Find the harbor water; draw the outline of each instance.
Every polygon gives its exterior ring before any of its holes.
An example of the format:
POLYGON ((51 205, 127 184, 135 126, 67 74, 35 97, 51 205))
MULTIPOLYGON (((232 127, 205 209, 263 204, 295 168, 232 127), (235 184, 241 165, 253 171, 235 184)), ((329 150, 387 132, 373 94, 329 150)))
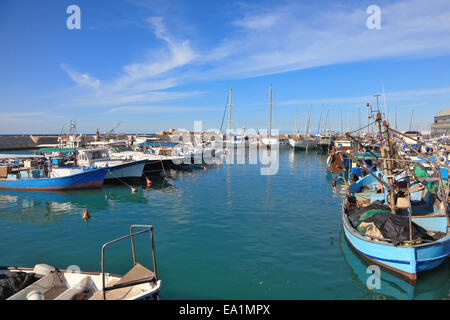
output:
MULTIPOLYGON (((191 170, 171 171, 167 183, 155 176, 150 187, 139 185, 135 194, 124 184, 104 185, 102 189, 61 192, 0 191, 0 265, 33 266, 38 263, 46 263, 61 269, 76 266, 85 271, 100 271, 101 244, 127 234, 131 224, 150 224, 154 226, 158 277, 162 280, 161 299, 449 299, 449 259, 437 269, 421 274, 414 285, 381 269, 380 287, 369 289, 367 284, 371 275, 368 268, 371 264, 355 253, 342 235, 341 204, 344 193, 340 187, 333 189, 326 173, 326 154, 291 150, 280 150, 279 171, 274 175, 260 175, 260 165, 249 164, 210 166, 205 170, 200 166, 191 170), (81 218, 86 208, 92 217, 87 223, 81 218)), ((106 272, 125 274, 133 264, 129 240, 106 248, 106 272)), ((136 238, 137 260, 147 266, 152 266, 151 246, 148 233, 136 238)))

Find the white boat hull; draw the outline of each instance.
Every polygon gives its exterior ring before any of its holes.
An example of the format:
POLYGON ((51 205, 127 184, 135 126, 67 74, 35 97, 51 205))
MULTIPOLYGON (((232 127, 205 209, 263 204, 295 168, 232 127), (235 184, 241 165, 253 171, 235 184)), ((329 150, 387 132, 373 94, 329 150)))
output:
POLYGON ((317 141, 310 139, 304 139, 300 140, 290 139, 289 142, 292 147, 298 149, 304 150, 308 150, 315 149, 317 145, 317 141))
POLYGON ((105 180, 110 179, 114 179, 121 178, 119 179, 132 178, 139 178, 142 176, 145 164, 146 164, 146 160, 142 160, 144 161, 139 161, 126 163, 110 167, 110 171, 105 175, 105 180))

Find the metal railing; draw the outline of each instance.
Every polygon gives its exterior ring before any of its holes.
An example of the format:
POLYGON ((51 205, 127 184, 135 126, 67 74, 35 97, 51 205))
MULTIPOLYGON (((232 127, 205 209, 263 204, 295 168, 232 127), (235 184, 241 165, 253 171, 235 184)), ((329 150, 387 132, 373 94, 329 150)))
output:
POLYGON ((150 282, 158 280, 157 276, 156 259, 154 243, 153 225, 130 225, 130 234, 116 239, 108 242, 103 245, 101 250, 102 252, 101 258, 102 278, 103 299, 106 300, 106 291, 108 291, 150 282), (126 239, 131 238, 131 243, 133 258, 133 266, 137 265, 135 250, 134 240, 134 236, 142 234, 148 232, 150 233, 152 249, 153 269, 154 277, 148 277, 141 279, 137 280, 129 281, 125 283, 117 284, 107 287, 105 285, 105 248, 110 245, 126 239), (133 228, 144 228, 146 229, 137 232, 133 232, 133 228))

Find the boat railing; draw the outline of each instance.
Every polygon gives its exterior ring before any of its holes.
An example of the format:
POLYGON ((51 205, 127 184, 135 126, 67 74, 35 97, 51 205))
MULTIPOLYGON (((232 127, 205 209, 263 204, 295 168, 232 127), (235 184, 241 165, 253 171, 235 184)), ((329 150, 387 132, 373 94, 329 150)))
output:
POLYGON ((127 287, 135 286, 135 285, 157 281, 156 257, 155 253, 154 240, 153 225, 130 225, 130 234, 113 240, 106 243, 102 246, 101 266, 102 270, 102 281, 103 297, 106 301, 106 292, 112 290, 127 287), (105 248, 110 245, 126 239, 131 238, 131 246, 133 258, 133 266, 136 266, 137 263, 135 251, 134 236, 136 236, 145 233, 150 233, 152 249, 153 268, 153 272, 154 276, 126 282, 124 283, 117 284, 107 287, 105 285, 105 248), (133 232, 134 228, 145 228, 144 230, 133 232))

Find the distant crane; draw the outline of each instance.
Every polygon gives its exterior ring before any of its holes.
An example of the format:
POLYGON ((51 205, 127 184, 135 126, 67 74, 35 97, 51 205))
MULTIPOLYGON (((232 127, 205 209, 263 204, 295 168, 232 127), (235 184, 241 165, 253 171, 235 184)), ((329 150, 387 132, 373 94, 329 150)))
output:
POLYGON ((116 129, 117 129, 121 123, 120 121, 118 122, 114 125, 114 127, 106 134, 111 135, 115 130, 116 129))

